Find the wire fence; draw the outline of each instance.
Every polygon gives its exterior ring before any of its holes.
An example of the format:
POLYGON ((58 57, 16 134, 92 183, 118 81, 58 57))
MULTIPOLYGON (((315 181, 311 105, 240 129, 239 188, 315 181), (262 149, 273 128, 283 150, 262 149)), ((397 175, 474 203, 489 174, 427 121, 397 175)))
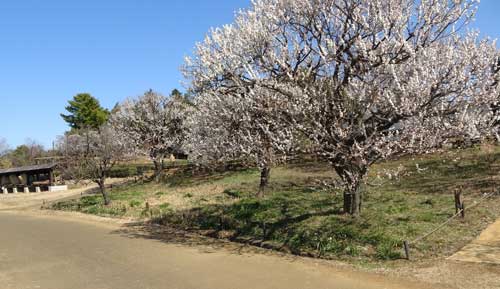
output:
MULTIPOLYGON (((462 203, 462 206, 458 209, 456 213, 445 221, 428 232, 410 241, 404 241, 403 245, 404 247, 405 255, 406 259, 410 260, 410 246, 419 242, 427 238, 440 230, 450 223, 459 216, 463 216, 466 210, 462 203)), ((483 196, 483 197, 476 201, 471 205, 467 207, 467 210, 470 210, 478 206, 484 202, 491 197, 500 193, 500 191, 494 191, 490 193, 483 196)))

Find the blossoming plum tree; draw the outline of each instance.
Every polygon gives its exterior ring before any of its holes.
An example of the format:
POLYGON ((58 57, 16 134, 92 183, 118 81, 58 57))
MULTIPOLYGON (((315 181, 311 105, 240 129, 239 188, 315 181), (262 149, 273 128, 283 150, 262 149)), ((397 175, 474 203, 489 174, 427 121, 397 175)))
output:
POLYGON ((260 170, 259 196, 263 195, 269 181, 272 166, 285 158, 294 147, 294 136, 286 122, 279 120, 282 108, 280 101, 272 91, 250 89, 241 93, 235 93, 221 94, 204 91, 196 101, 196 110, 191 121, 191 135, 189 142, 192 159, 206 163, 219 163, 234 160, 248 161, 258 166, 260 170))
POLYGON ((118 135, 116 130, 107 123, 97 129, 82 129, 59 138, 57 146, 60 153, 63 158, 59 165, 64 174, 75 180, 91 180, 97 184, 106 206, 111 204, 111 200, 106 189, 106 181, 112 169, 118 162, 127 160, 130 155, 129 147, 127 143, 122 142, 118 135))
MULTIPOLYGON (((204 41, 198 44, 193 57, 186 60, 185 71, 199 97, 214 96, 223 99, 245 99, 240 110, 262 91, 271 94, 281 109, 275 122, 291 131, 297 131, 309 139, 316 153, 331 163, 332 167, 344 182, 344 212, 354 215, 360 214, 362 200, 361 185, 371 165, 375 162, 399 154, 427 152, 439 147, 448 140, 466 133, 477 107, 487 107, 498 94, 493 67, 496 63, 498 52, 494 42, 478 39, 477 33, 462 32, 474 16, 479 0, 255 0, 251 9, 239 13, 234 23, 211 31, 204 41)), ((259 116, 245 120, 250 125, 259 123, 259 116)), ((485 113, 492 114, 490 108, 485 113)))
POLYGON ((159 182, 163 168, 164 159, 170 155, 181 150, 187 135, 185 119, 192 110, 191 105, 182 96, 177 93, 170 97, 166 97, 151 90, 149 90, 143 95, 137 98, 130 98, 121 103, 111 117, 111 122, 116 129, 120 134, 121 138, 128 143, 139 153, 143 153, 149 156, 153 162, 155 167, 155 179, 159 182))

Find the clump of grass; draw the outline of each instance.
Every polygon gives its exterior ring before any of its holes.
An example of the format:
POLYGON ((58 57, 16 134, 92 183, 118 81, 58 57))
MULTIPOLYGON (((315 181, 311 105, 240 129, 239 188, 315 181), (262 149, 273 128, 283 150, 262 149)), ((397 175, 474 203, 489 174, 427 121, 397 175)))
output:
POLYGON ((399 248, 401 248, 401 243, 393 240, 387 240, 383 242, 382 242, 377 246, 376 253, 376 257, 381 260, 390 260, 399 259, 402 257, 399 248))
POLYGON ((129 206, 132 208, 142 206, 143 202, 140 200, 132 200, 129 202, 129 206))
POLYGON ((141 214, 142 217, 155 218, 161 218, 172 211, 170 204, 166 203, 160 204, 161 205, 151 207, 147 202, 146 205, 142 211, 141 214))
POLYGON ((88 214, 103 216, 120 217, 125 215, 127 211, 126 206, 120 203, 116 203, 110 206, 105 206, 101 196, 95 195, 90 196, 85 196, 78 200, 72 200, 64 201, 53 204, 51 208, 55 210, 70 211, 76 211, 88 214))
POLYGON ((241 198, 243 194, 241 191, 232 189, 225 189, 223 192, 223 194, 228 196, 232 198, 241 198))

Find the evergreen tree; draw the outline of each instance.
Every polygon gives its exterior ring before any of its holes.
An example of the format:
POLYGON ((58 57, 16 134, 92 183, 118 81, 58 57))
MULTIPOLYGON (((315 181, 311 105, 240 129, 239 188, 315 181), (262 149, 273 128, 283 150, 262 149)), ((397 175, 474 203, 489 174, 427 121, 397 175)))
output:
POLYGON ((61 113, 61 116, 69 125, 72 129, 77 130, 86 128, 87 129, 97 129, 103 125, 108 119, 109 115, 109 111, 101 106, 98 100, 94 97, 87 93, 76 94, 73 99, 68 102, 69 104, 65 109, 70 113, 66 115, 61 113))

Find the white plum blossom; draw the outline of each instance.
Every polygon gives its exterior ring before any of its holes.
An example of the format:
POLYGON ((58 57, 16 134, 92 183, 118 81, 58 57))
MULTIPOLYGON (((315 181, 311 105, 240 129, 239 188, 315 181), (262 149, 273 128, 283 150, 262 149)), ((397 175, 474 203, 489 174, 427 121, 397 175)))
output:
POLYGON ((104 200, 104 205, 109 205, 111 201, 106 190, 106 181, 112 168, 120 161, 125 161, 128 157, 130 152, 127 144, 122 142, 116 130, 107 123, 97 130, 78 130, 78 132, 59 137, 57 146, 59 151, 63 157, 63 161, 59 165, 65 174, 76 180, 90 180, 98 184, 99 188, 104 200))
MULTIPOLYGON (((298 132, 309 140, 315 152, 329 162, 345 184, 344 199, 344 212, 354 215, 359 215, 362 201, 360 187, 372 163, 395 155, 431 151, 450 139, 476 131, 483 132, 479 127, 485 124, 476 118, 478 109, 486 109, 488 114, 492 114, 491 103, 499 97, 494 67, 497 63, 499 53, 493 41, 478 39, 478 32, 464 32, 474 15, 479 1, 465 0, 255 0, 251 9, 239 12, 233 24, 212 30, 203 42, 198 44, 193 57, 187 59, 184 71, 199 95, 216 95, 224 100, 233 97, 244 99, 242 106, 252 98, 266 91, 281 108, 274 121, 294 134, 298 132)), ((248 119, 249 124, 258 123, 258 117, 248 119)))
POLYGON ((238 160, 254 164, 260 169, 261 177, 259 195, 263 194, 268 182, 271 169, 276 163, 283 160, 293 148, 294 144, 292 132, 284 120, 279 121, 282 105, 276 93, 265 90, 248 89, 244 92, 230 92, 222 94, 205 91, 196 98, 196 110, 191 119, 191 132, 189 142, 191 157, 195 160, 206 164, 223 163, 234 160, 238 160))
POLYGON ((119 105, 117 110, 111 117, 111 122, 120 133, 122 139, 127 141, 137 152, 149 156, 153 162, 155 167, 155 176, 158 182, 163 169, 163 165, 164 159, 174 153, 181 152, 187 133, 185 120, 188 114, 192 111, 192 107, 182 95, 175 94, 170 97, 166 97, 149 89, 144 95, 137 98, 129 98, 119 105))

